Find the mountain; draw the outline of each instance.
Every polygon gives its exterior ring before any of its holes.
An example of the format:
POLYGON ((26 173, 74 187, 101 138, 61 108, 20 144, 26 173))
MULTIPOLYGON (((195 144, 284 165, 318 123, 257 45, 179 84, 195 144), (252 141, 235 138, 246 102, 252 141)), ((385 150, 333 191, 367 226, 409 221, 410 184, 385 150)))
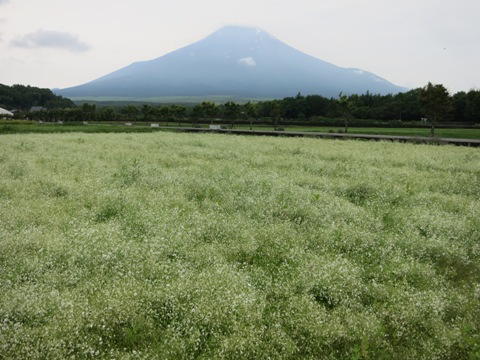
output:
POLYGON ((304 95, 317 94, 329 97, 337 97, 340 92, 349 94, 370 92, 376 94, 398 93, 406 90, 372 73, 358 69, 339 67, 299 51, 260 29, 229 26, 219 30, 202 40, 153 60, 138 62, 85 84, 69 88, 54 90, 57 94, 70 98, 95 97, 120 97, 141 98, 171 96, 208 96, 217 95, 250 98, 281 98, 295 95, 300 92, 304 95))

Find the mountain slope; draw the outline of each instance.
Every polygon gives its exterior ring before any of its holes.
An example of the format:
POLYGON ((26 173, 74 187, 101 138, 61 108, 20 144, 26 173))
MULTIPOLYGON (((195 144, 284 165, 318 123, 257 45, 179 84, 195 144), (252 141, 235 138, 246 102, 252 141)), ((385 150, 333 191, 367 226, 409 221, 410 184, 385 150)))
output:
POLYGON ((318 94, 326 96, 338 96, 339 92, 350 93, 365 93, 366 91, 383 94, 400 92, 405 90, 371 73, 357 69, 342 68, 318 59, 294 49, 265 32, 257 29, 230 26, 221 29, 200 41, 153 60, 134 63, 126 67, 83 85, 55 91, 59 94, 68 97, 81 97, 108 96, 141 98, 167 96, 198 96, 221 95, 255 98, 277 98, 294 95, 300 92, 305 95, 310 94, 318 94))

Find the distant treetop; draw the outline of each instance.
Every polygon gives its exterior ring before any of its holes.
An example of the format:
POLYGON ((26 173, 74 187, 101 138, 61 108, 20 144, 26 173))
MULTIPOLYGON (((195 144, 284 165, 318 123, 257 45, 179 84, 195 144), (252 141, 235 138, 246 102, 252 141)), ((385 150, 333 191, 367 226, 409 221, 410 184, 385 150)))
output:
POLYGON ((34 87, 30 86, 18 85, 9 86, 0 84, 0 107, 8 109, 15 109, 24 111, 28 111, 33 107, 40 107, 48 109, 69 108, 75 107, 75 104, 69 99, 53 94, 50 89, 34 87))

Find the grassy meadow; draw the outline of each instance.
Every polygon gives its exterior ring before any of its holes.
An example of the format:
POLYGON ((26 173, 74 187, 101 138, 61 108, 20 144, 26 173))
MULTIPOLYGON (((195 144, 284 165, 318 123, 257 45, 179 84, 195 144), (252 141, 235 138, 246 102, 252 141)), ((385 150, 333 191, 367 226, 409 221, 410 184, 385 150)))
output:
POLYGON ((156 132, 145 134, 17 134, 0 136, 0 359, 195 359, 480 359, 480 150, 472 148, 373 142, 156 132))

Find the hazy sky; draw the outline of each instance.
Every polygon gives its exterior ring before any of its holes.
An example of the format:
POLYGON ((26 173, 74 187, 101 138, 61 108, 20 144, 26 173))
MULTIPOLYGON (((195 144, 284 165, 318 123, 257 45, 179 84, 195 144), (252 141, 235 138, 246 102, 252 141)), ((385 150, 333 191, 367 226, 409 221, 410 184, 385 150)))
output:
POLYGON ((20 84, 51 88, 75 86, 92 80, 137 61, 153 59, 203 38, 225 25, 242 25, 260 28, 297 49, 321 59, 343 67, 354 67, 372 72, 398 85, 413 88, 423 86, 430 82, 443 84, 452 92, 480 87, 480 1, 475 0, 291 0, 33 0, 0 0, 0 82, 7 85, 20 84))

